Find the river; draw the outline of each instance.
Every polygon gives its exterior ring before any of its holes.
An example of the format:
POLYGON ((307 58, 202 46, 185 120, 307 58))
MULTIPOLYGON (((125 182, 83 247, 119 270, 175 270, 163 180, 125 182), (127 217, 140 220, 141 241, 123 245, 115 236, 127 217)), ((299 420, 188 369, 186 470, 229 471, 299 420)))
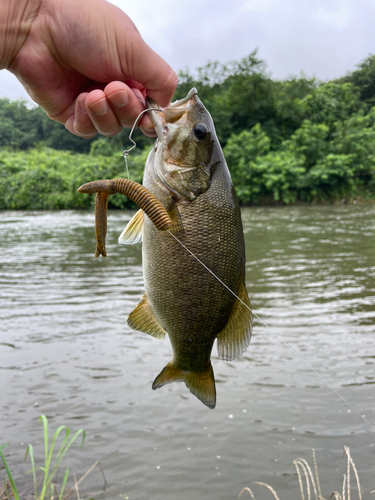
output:
POLYGON ((98 468, 80 485, 81 496, 159 500, 236 499, 243 486, 251 487, 257 499, 273 498, 271 492, 253 481, 269 483, 282 499, 301 499, 293 460, 303 456, 312 465, 311 450, 315 448, 323 496, 328 497, 333 490, 341 491, 347 461, 342 457, 344 444, 349 446, 359 474, 364 498, 370 498, 375 483, 375 206, 352 206, 252 208, 242 210, 247 254, 247 286, 254 311, 258 314, 250 347, 239 360, 228 362, 218 359, 214 345, 213 366, 217 383, 217 408, 211 412, 181 384, 173 384, 152 392, 151 383, 171 357, 171 344, 128 329, 126 319, 143 293, 141 246, 117 245, 118 236, 133 213, 110 211, 106 259, 95 259, 94 213, 74 211, 48 212, 0 212, 0 443, 9 442, 9 464, 15 468, 23 459, 27 443, 33 443, 37 462, 43 462, 42 428, 37 417, 47 414, 52 431, 64 423, 74 431, 83 427, 88 435, 82 449, 75 443, 69 453, 69 469, 79 477, 98 459, 107 479, 106 491, 101 493, 103 480, 98 468))

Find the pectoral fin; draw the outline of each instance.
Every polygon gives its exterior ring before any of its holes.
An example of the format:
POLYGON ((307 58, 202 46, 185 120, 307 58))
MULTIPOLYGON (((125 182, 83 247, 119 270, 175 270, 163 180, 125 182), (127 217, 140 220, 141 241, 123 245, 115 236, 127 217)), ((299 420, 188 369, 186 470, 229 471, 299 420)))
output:
MULTIPOLYGON (((144 217, 144 211, 140 208, 128 223, 119 237, 118 242, 121 244, 126 244, 131 245, 141 243, 143 239, 144 217)), ((167 211, 172 223, 169 230, 177 237, 181 237, 184 233, 181 216, 173 198, 171 198, 168 204, 167 211)))
POLYGON ((173 233, 175 236, 179 238, 184 235, 184 230, 181 216, 177 206, 173 198, 171 197, 168 204, 167 211, 172 223, 169 229, 169 231, 173 233))
POLYGON ((118 242, 121 244, 126 244, 131 245, 136 244, 142 242, 143 237, 144 217, 144 213, 142 209, 139 209, 136 213, 128 223, 123 231, 119 237, 118 242))
MULTIPOLYGON (((252 312, 238 300, 236 300, 230 317, 224 329, 219 334, 217 337, 217 347, 219 357, 226 360, 232 360, 241 356, 248 346, 250 342, 252 330, 252 312)), ((242 284, 238 295, 241 300, 250 308, 251 306, 246 289, 245 284, 242 284)))
POLYGON ((190 391, 194 395, 207 406, 211 409, 214 409, 216 405, 216 390, 213 370, 210 363, 208 370, 204 372, 190 372, 181 370, 175 367, 172 361, 168 363, 156 378, 152 386, 154 390, 173 382, 184 382, 187 387, 190 391))
POLYGON ((146 293, 141 298, 141 300, 137 306, 128 317, 127 322, 128 326, 133 329, 146 333, 156 338, 161 339, 165 338, 166 331, 159 323, 150 307, 146 293))

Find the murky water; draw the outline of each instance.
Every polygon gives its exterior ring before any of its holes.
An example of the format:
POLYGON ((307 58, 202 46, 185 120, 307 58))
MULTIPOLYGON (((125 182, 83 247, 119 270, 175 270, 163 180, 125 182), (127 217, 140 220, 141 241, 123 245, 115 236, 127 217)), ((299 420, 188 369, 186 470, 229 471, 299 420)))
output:
POLYGON ((73 445, 69 460, 70 470, 80 476, 99 458, 108 482, 106 493, 100 493, 103 479, 97 469, 81 484, 81 493, 100 498, 187 500, 194 498, 236 499, 243 486, 250 486, 258 498, 272 498, 272 493, 252 481, 270 483, 282 499, 300 498, 297 477, 291 463, 297 456, 311 460, 311 448, 316 450, 323 496, 340 489, 347 462, 342 457, 343 445, 348 445, 358 469, 365 499, 375 487, 375 207, 308 207, 247 209, 243 211, 247 256, 247 284, 253 307, 269 328, 257 321, 250 347, 241 359, 230 363, 218 359, 214 348, 213 365, 217 381, 217 407, 213 412, 206 408, 179 383, 152 392, 150 383, 172 356, 169 340, 160 341, 126 327, 126 316, 136 305, 143 290, 140 246, 118 246, 116 240, 132 213, 109 213, 108 259, 94 259, 94 214, 85 212, 0 212, 0 378, 0 442, 11 442, 9 461, 14 464, 23 458, 26 445, 31 441, 41 462, 43 453, 39 415, 46 414, 53 430, 63 423, 76 430, 82 426, 88 434, 83 449, 73 445), (354 411, 353 407, 372 424, 372 428, 354 411), (332 390, 337 390, 352 408, 332 390))

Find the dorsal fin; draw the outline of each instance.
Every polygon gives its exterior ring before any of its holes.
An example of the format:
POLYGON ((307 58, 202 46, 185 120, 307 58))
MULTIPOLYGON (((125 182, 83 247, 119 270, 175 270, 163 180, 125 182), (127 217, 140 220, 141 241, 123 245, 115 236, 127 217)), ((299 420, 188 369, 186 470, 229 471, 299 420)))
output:
MULTIPOLYGON (((244 306, 238 299, 234 304, 233 309, 225 328, 221 331, 217 337, 217 344, 218 354, 221 359, 232 360, 241 356, 248 346, 250 342, 252 330, 252 320, 253 320, 251 311, 244 306)), ((238 296, 250 309, 251 306, 245 285, 244 283, 243 283, 240 288, 238 296)))

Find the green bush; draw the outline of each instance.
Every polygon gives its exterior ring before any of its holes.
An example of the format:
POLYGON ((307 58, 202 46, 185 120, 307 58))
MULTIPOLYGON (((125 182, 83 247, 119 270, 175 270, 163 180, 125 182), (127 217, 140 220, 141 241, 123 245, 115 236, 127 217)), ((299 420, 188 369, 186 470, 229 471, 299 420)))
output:
POLYGON ((237 136, 231 136, 224 149, 226 159, 231 172, 232 178, 240 203, 245 204, 253 203, 258 204, 262 198, 268 198, 286 203, 294 202, 298 197, 298 189, 306 169, 303 164, 303 156, 294 152, 291 148, 285 146, 283 150, 270 151, 271 140, 258 124, 249 131, 244 131, 237 136))
POLYGON ((316 200, 328 201, 340 198, 360 195, 365 198, 374 198, 375 192, 375 107, 366 116, 362 109, 347 119, 329 123, 315 123, 310 120, 304 120, 299 128, 275 150, 271 150, 271 140, 258 123, 252 129, 230 137, 224 151, 240 203, 245 204, 256 204, 266 201, 281 201, 287 204, 298 201, 309 202, 316 200))
MULTIPOLYGON (((124 160, 121 154, 108 156, 80 154, 43 148, 16 152, 0 150, 0 209, 69 209, 90 208, 94 206, 95 195, 78 194, 77 190, 80 185, 93 180, 126 177, 126 168, 124 160)), ((134 181, 141 182, 147 155, 146 151, 128 158, 130 177, 134 181)), ((134 204, 124 196, 117 194, 109 197, 109 208, 133 208, 134 204)))

